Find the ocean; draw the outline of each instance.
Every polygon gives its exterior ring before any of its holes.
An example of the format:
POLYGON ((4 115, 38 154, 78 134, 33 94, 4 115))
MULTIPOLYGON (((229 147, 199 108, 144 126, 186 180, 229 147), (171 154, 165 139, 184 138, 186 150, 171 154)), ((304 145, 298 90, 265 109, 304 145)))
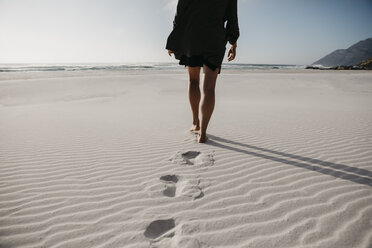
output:
MULTIPOLYGON (((32 72, 55 71, 119 71, 142 70, 167 71, 172 70, 170 71, 184 70, 185 67, 176 63, 124 63, 122 64, 118 63, 113 64, 0 64, 0 72, 32 72)), ((289 69, 303 69, 307 66, 303 65, 293 65, 271 64, 251 64, 224 63, 222 66, 222 70, 270 70, 274 69, 278 70, 289 69)))

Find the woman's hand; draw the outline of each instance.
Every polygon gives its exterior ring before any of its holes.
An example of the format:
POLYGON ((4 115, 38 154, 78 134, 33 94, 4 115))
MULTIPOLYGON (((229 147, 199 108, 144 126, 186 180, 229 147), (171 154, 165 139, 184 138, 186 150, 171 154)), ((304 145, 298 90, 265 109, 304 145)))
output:
POLYGON ((235 44, 231 46, 231 47, 228 53, 228 61, 230 62, 235 59, 236 55, 236 50, 237 44, 235 41, 235 44))
POLYGON ((168 53, 170 57, 171 55, 173 52, 174 51, 168 50, 168 53))

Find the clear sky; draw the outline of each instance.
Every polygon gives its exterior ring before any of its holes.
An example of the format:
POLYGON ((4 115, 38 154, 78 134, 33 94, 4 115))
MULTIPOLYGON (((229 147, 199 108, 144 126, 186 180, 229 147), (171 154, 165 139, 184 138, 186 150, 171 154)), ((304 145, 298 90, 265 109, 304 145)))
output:
MULTIPOLYGON (((0 63, 101 63, 119 62, 170 62, 175 60, 167 55, 165 48, 166 39, 171 31, 177 0, 0 0, 0 63)), ((338 48, 346 48, 360 40, 372 37, 372 0, 238 0, 239 17, 241 36, 238 42, 238 55, 235 63, 269 63, 292 64, 309 64, 338 48)))

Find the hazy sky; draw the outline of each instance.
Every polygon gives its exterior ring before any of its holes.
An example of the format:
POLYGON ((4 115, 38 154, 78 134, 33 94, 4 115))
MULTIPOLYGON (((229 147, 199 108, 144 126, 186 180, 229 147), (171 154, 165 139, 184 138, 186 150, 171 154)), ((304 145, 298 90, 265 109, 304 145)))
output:
MULTIPOLYGON (((177 0, 0 0, 0 63, 41 63, 130 62, 163 62, 176 61, 167 55, 165 48, 166 39, 171 31, 177 0)), ((346 48, 360 40, 372 37, 372 0, 238 0, 239 17, 241 36, 238 42, 238 55, 235 63, 270 63, 293 64, 309 64, 338 48, 346 48)))

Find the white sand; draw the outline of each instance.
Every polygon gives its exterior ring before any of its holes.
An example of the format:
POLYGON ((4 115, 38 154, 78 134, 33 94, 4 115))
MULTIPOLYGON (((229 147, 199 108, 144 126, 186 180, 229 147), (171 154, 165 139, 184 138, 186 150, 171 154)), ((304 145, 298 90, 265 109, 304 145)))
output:
POLYGON ((278 247, 372 247, 372 72, 342 71, 298 71, 234 72, 223 71, 217 83, 217 104, 209 129, 210 141, 206 144, 196 144, 194 135, 187 131, 192 122, 187 97, 187 72, 84 72, 0 73, 0 247, 133 247, 257 247, 261 248, 278 247))

